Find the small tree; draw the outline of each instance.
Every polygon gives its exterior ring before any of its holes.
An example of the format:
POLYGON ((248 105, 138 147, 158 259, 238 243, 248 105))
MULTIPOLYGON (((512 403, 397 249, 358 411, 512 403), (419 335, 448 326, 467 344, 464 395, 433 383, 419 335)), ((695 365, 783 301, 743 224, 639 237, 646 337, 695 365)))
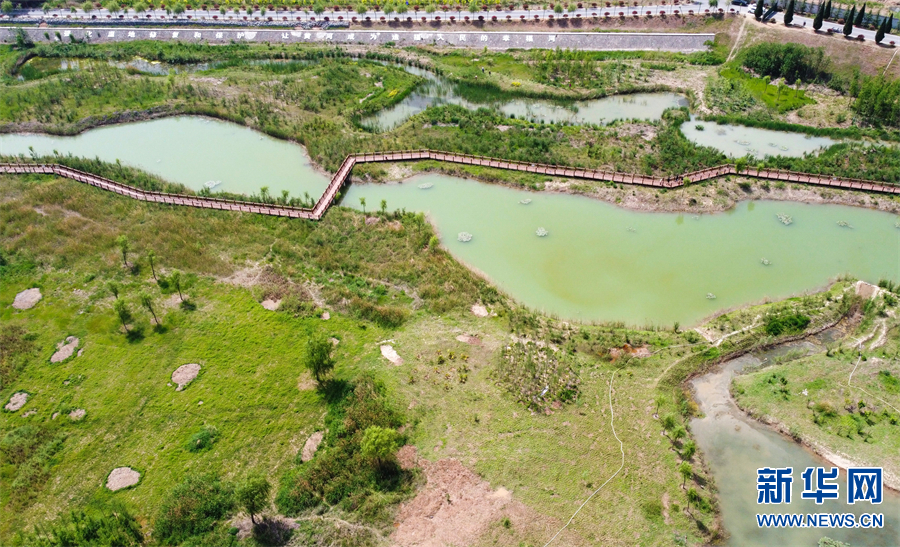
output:
POLYGON ((155 252, 153 250, 149 250, 147 254, 147 258, 150 266, 152 275, 155 281, 158 281, 157 275, 155 273, 155 267, 154 263, 156 258, 155 252))
POLYGON ((313 5, 313 12, 318 16, 322 15, 325 11, 325 6, 321 3, 317 2, 317 3, 313 5))
POLYGON ((883 40, 885 35, 886 20, 882 20, 882 22, 875 36, 875 40, 876 44, 880 44, 883 40))
POLYGON ((363 210, 364 214, 366 213, 366 208, 365 210, 366 204, 366 200, 364 197, 360 197, 359 200, 360 203, 363 210))
POLYGON ((119 286, 116 282, 112 281, 107 284, 107 287, 110 292, 114 297, 114 298, 118 300, 119 296, 120 288, 119 286))
POLYGON ((673 429, 677 426, 677 419, 673 413, 670 413, 664 416, 661 423, 664 431, 668 432, 673 429))
POLYGON ((0 10, 3 14, 7 14, 7 15, 12 13, 14 8, 13 3, 9 0, 4 0, 0 5, 0 10))
POLYGON ((813 27, 815 31, 819 31, 823 25, 824 15, 824 6, 820 5, 815 16, 813 23, 813 27))
POLYGON ((660 407, 664 405, 668 402, 668 397, 664 394, 659 394, 655 395, 654 401, 656 405, 656 413, 658 416, 660 407))
POLYGON ((117 299, 114 303, 113 307, 126 332, 129 332, 128 325, 132 318, 131 314, 124 300, 117 299))
POLYGON ((86 14, 94 9, 94 5, 91 1, 86 1, 81 5, 81 8, 86 14))
POLYGON ((383 199, 381 201, 381 211, 382 215, 386 215, 387 200, 383 199))
POLYGON ((851 36, 853 29, 853 21, 855 14, 855 5, 851 10, 851 12, 847 18, 846 17, 845 23, 843 29, 843 34, 846 36, 851 36))
POLYGON ((183 14, 185 12, 185 8, 183 4, 179 3, 176 3, 173 9, 173 13, 177 15, 183 14))
POLYGON ((257 473, 248 477, 238 488, 236 492, 236 498, 238 503, 250 516, 252 524, 256 524, 255 515, 259 514, 267 508, 269 503, 269 497, 271 490, 271 483, 261 474, 257 473))
POLYGON ((398 433, 393 429, 376 426, 370 426, 364 432, 361 444, 361 451, 364 457, 372 459, 378 466, 394 457, 399 445, 398 433))
POLYGON ((785 26, 789 26, 792 22, 794 15, 795 0, 789 0, 785 13, 783 18, 785 26))
POLYGON ((153 301, 151 296, 145 292, 140 293, 140 300, 142 305, 150 312, 154 319, 155 322, 159 327, 160 323, 157 317, 153 308, 153 301))
POLYGON ((888 21, 886 27, 886 34, 890 35, 892 33, 893 27, 893 13, 890 13, 888 21))
POLYGON ((760 20, 762 18, 764 11, 764 3, 763 5, 764 0, 757 0, 756 6, 754 12, 754 16, 756 20, 760 20))
POLYGON ((686 479, 693 477, 693 469, 691 465, 687 462, 683 462, 678 466, 678 471, 683 478, 683 489, 686 485, 686 479))
POLYGON ((182 277, 180 271, 176 270, 170 274, 169 279, 169 283, 176 288, 179 295, 181 301, 184 302, 184 298, 182 292, 182 277))
POLYGON ((553 9, 556 14, 560 14, 563 12, 563 8, 561 4, 560 3, 556 3, 553 9))
POLYGON ((356 9, 357 14, 362 15, 363 15, 367 12, 367 8, 364 4, 360 3, 361 4, 357 4, 356 9))
POLYGON ((332 371, 335 365, 335 361, 332 355, 334 345, 329 339, 322 336, 313 336, 307 343, 303 364, 310 372, 321 386, 326 375, 332 371))
POLYGON ((147 5, 143 2, 137 2, 133 7, 135 13, 142 13, 146 12, 147 8, 147 5))
POLYGON ((718 0, 709 0, 708 2, 710 7, 713 8, 717 8, 718 6, 718 0))
POLYGON ((700 501, 701 497, 697 491, 692 487, 687 490, 688 509, 690 512, 690 507, 692 504, 696 505, 700 501))
POLYGON ((107 10, 109 13, 114 14, 118 13, 120 11, 120 7, 118 3, 115 1, 110 1, 104 6, 107 10))
POLYGON ((864 3, 857 14, 854 23, 855 27, 862 27, 864 23, 865 12, 866 4, 864 3))
POLYGON ((684 427, 679 425, 672 430, 671 434, 673 441, 678 441, 686 436, 686 431, 684 427))
POLYGON ((683 445, 681 454, 682 458, 686 460, 690 460, 696 452, 696 443, 692 440, 688 440, 683 445))
POLYGON ((116 243, 120 250, 122 254, 124 266, 128 267, 127 255, 130 249, 130 244, 128 239, 126 235, 121 235, 116 239, 116 243))

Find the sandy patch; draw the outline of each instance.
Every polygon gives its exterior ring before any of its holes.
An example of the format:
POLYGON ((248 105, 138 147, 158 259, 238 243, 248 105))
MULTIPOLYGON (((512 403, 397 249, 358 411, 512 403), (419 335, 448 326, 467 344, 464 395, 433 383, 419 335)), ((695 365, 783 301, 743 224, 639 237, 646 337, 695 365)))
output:
POLYGON ((173 382, 177 385, 176 391, 181 391, 191 382, 197 377, 202 367, 198 364, 186 364, 179 367, 173 372, 171 377, 173 382))
MULTIPOLYGON (((401 505, 393 533, 390 538, 392 545, 403 547, 434 547, 452 545, 497 544, 497 541, 480 541, 481 536, 491 532, 490 528, 506 516, 511 520, 511 529, 520 532, 530 527, 533 535, 541 537, 552 535, 551 531, 556 525, 519 502, 513 500, 511 492, 503 488, 493 490, 488 483, 455 459, 449 458, 432 464, 425 460, 420 460, 427 482, 414 499, 401 505)), ((409 464, 415 451, 404 447, 398 455, 402 463, 409 464)), ((560 545, 580 544, 564 533, 560 545)), ((505 543, 509 543, 510 536, 503 536, 505 543)))
POLYGON ((475 316, 480 317, 486 317, 489 315, 488 311, 484 305, 476 304, 471 307, 471 311, 475 316))
POLYGON ((270 311, 275 311, 280 307, 281 300, 265 299, 261 304, 264 308, 270 311))
POLYGON ((480 346, 482 343, 480 339, 476 336, 464 335, 460 335, 456 337, 456 340, 472 345, 480 346))
POLYGON ((58 350, 50 357, 51 363, 57 363, 65 360, 72 356, 79 343, 79 339, 73 336, 69 336, 62 342, 57 345, 58 350))
POLYGON ((23 407, 27 403, 29 396, 29 394, 25 392, 17 392, 11 396, 9 401, 4 408, 9 411, 13 412, 17 411, 23 407))
POLYGON ((38 288, 32 288, 21 292, 16 295, 12 304, 13 308, 21 310, 26 310, 31 308, 37 304, 42 298, 42 294, 38 288))
POLYGON ((310 461, 314 456, 324 436, 324 432, 320 431, 317 431, 310 436, 305 443, 301 451, 301 459, 304 463, 310 461))
POLYGON ((876 298, 881 294, 882 290, 878 286, 859 280, 855 285, 855 293, 865 299, 876 298))
POLYGON ((115 469, 109 474, 106 485, 109 490, 114 491, 136 485, 140 479, 140 473, 128 467, 120 467, 115 469))
POLYGON ((69 418, 74 421, 78 421, 82 419, 86 415, 86 411, 83 409, 76 409, 69 413, 69 418))
POLYGON ((37 413, 36 409, 31 409, 22 414, 22 418, 29 417, 36 414, 37 413))
POLYGON ((403 363, 402 359, 392 346, 388 345, 381 345, 380 349, 382 356, 389 360, 392 364, 400 366, 403 363))

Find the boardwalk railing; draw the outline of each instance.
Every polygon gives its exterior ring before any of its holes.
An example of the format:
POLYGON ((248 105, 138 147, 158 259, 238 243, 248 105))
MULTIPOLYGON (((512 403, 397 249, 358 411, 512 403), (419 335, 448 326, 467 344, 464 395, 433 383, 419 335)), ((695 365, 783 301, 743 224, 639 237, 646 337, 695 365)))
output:
POLYGON ((335 200, 338 193, 347 181, 354 166, 359 163, 411 161, 427 159, 465 165, 473 165, 547 175, 662 188, 673 188, 735 174, 756 178, 845 189, 900 195, 900 186, 859 179, 832 177, 807 173, 770 169, 747 168, 739 173, 733 164, 722 165, 680 175, 662 178, 632 173, 621 173, 507 160, 447 152, 424 150, 404 151, 348 155, 313 208, 307 208, 233 200, 211 197, 164 193, 143 190, 59 164, 13 163, 0 163, 0 173, 17 174, 51 174, 67 178, 138 200, 158 203, 254 213, 293 218, 320 220, 335 200))

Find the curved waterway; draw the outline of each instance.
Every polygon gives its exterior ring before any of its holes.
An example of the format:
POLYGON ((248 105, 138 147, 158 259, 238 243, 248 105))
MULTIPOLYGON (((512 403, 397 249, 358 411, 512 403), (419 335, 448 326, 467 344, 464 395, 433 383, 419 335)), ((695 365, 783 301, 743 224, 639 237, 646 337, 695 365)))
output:
POLYGON ((661 325, 692 324, 719 310, 769 298, 778 299, 820 287, 845 272, 875 283, 881 278, 900 279, 900 230, 895 228, 896 216, 887 213, 843 206, 761 201, 742 202, 729 212, 705 215, 635 212, 581 196, 530 192, 438 175, 424 175, 398 185, 352 185, 342 203, 358 208, 362 196, 373 209, 385 198, 388 210, 401 209, 427 212, 439 230, 443 244, 454 256, 485 274, 501 288, 526 305, 567 318, 661 325), (779 222, 778 213, 793 217, 790 226, 779 222), (473 235, 471 242, 458 241, 460 231, 473 235), (537 235, 539 227, 547 231, 545 238, 537 235))
MULTIPOLYGON (((866 502, 849 505, 847 501, 846 472, 842 469, 838 481, 840 498, 817 505, 814 501, 801 499, 803 483, 800 474, 808 467, 824 467, 829 470, 833 465, 769 428, 747 417, 737 407, 728 393, 732 378, 743 369, 760 365, 770 354, 749 354, 725 363, 719 371, 702 376, 691 382, 703 416, 691 420, 691 429, 718 487, 720 504, 725 528, 730 534, 728 545, 736 547, 815 546, 820 538, 825 536, 848 543, 854 547, 890 547, 900 545, 900 494, 885 489, 884 501, 879 506, 866 502), (758 528, 756 515, 773 513, 811 514, 822 513, 883 513, 885 521, 883 529, 793 528, 758 528), (792 502, 788 505, 757 505, 757 469, 763 467, 793 467, 792 502)), ((808 340, 788 347, 812 351, 823 351, 808 340)), ((789 348, 782 347, 774 352, 782 352, 789 348)))
POLYGON ((689 104, 686 98, 674 93, 642 93, 612 96, 598 99, 565 103, 540 99, 520 98, 510 99, 506 94, 489 92, 481 89, 464 92, 461 87, 424 69, 399 65, 395 65, 413 74, 423 77, 425 81, 399 103, 362 120, 362 124, 379 131, 392 129, 429 107, 446 104, 458 105, 471 110, 488 107, 496 109, 506 115, 543 123, 601 124, 620 119, 637 119, 654 120, 659 119, 664 111, 669 108, 685 106, 689 104))
POLYGON ((766 156, 785 156, 798 157, 824 149, 839 142, 827 137, 817 137, 794 132, 788 132, 696 120, 692 117, 691 121, 683 123, 680 129, 687 139, 699 145, 713 147, 732 157, 743 157, 749 155, 760 159, 766 156))
POLYGON ((208 181, 219 182, 212 190, 251 195, 259 192, 261 187, 267 186, 271 195, 279 195, 286 189, 291 196, 300 197, 307 191, 316 200, 328 184, 331 178, 313 168, 305 151, 301 146, 271 137, 240 125, 200 117, 182 116, 135 123, 114 125, 93 129, 72 137, 63 137, 38 134, 0 134, 0 155, 30 155, 30 147, 39 155, 51 155, 55 152, 121 163, 139 168, 197 191, 201 190, 208 181))

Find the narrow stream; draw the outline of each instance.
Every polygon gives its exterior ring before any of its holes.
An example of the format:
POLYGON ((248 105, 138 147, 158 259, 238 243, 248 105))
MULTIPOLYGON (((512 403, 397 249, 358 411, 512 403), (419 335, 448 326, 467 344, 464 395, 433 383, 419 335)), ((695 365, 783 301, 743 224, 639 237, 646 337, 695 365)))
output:
POLYGON ((819 539, 825 536, 848 543, 853 547, 894 547, 900 544, 900 494, 885 489, 884 501, 879 506, 865 502, 847 503, 846 472, 842 469, 838 481, 840 498, 817 505, 814 501, 802 499, 803 482, 800 474, 808 467, 833 467, 830 463, 782 435, 746 416, 735 404, 729 392, 732 379, 744 369, 758 366, 766 360, 790 350, 825 351, 819 345, 809 340, 780 347, 758 355, 748 354, 725 363, 718 371, 697 378, 690 383, 703 416, 691 420, 691 429, 718 487, 724 526, 730 534, 728 545, 736 547, 816 546, 819 539), (759 528, 755 515, 774 513, 806 514, 811 513, 884 513, 883 529, 797 528, 759 528), (757 469, 764 467, 789 467, 793 467, 792 503, 777 505, 757 505, 757 469))

